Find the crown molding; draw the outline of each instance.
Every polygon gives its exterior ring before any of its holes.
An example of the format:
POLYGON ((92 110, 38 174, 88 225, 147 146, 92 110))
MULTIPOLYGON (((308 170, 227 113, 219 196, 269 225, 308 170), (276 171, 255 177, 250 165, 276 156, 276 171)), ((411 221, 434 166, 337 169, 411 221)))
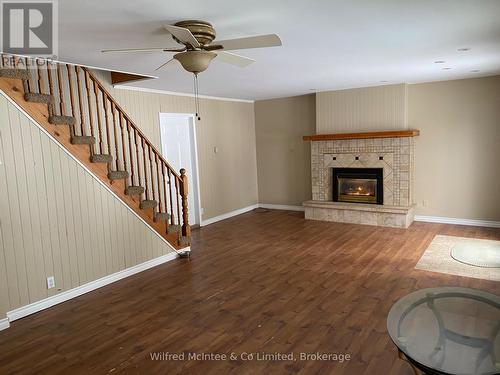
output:
MULTIPOLYGON (((116 84, 112 86, 116 89, 135 91, 153 93, 173 96, 177 96, 190 97, 194 98, 195 96, 194 94, 169 91, 157 89, 145 88, 133 86, 116 84)), ((254 103, 254 100, 243 99, 231 98, 212 96, 203 95, 199 95, 199 98, 212 100, 227 101, 247 103, 254 103)))

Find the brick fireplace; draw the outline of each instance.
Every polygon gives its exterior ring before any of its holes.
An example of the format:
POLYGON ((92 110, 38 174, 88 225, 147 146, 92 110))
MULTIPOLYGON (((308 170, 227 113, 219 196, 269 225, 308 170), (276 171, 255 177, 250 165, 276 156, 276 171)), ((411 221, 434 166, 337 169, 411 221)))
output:
POLYGON ((413 211, 414 137, 420 134, 415 130, 400 131, 307 136, 303 139, 311 141, 312 200, 304 202, 306 219, 386 226, 406 229, 413 221, 413 211))

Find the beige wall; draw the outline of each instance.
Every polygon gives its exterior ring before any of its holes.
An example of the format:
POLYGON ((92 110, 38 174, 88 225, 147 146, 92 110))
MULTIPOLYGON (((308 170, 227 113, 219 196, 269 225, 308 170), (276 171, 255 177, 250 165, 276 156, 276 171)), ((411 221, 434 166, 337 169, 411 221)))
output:
POLYGON ((316 98, 317 134, 323 134, 349 132, 359 132, 383 129, 387 130, 407 128, 407 95, 408 85, 404 84, 397 85, 388 85, 317 93, 316 98))
POLYGON ((303 201, 311 199, 311 173, 310 144, 302 140, 302 135, 315 134, 315 94, 279 99, 259 101, 255 103, 255 118, 259 196, 259 202, 268 204, 301 205, 303 201))
POLYGON ((0 97, 0 201, 0 319, 5 318, 5 312, 34 302, 55 294, 81 285, 99 278, 171 252, 171 248, 78 164, 2 95, 0 97), (55 276, 56 288, 47 290, 45 279, 50 276, 55 276))
MULTIPOLYGON (((258 203, 258 199, 255 133, 254 103, 249 102, 201 99, 201 110, 202 120, 196 122, 196 129, 199 164, 201 199, 201 205, 204 210, 203 220, 258 203), (214 154, 214 147, 218 147, 218 152, 214 154)), ((190 97, 119 89, 114 89, 109 83, 109 73, 97 72, 99 79, 103 82, 108 82, 107 88, 156 147, 161 151, 159 120, 159 113, 194 113, 194 99, 190 97)))
POLYGON ((415 200, 417 204, 417 214, 470 219, 500 220, 500 200, 498 196, 500 189, 500 76, 409 85, 409 127, 420 129, 421 135, 416 139, 415 158, 416 165, 415 176, 415 200))

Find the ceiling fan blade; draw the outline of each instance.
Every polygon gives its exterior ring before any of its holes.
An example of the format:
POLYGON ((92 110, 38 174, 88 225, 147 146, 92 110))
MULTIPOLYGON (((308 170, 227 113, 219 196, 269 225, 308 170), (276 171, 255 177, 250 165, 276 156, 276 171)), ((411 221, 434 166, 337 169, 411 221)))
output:
POLYGON ((274 34, 268 34, 266 35, 262 35, 250 37, 241 38, 219 41, 215 41, 214 44, 222 45, 224 48, 224 50, 234 50, 254 48, 261 48, 268 47, 281 46, 282 44, 281 40, 278 35, 274 34))
POLYGON ((155 71, 161 70, 160 69, 168 67, 173 66, 173 63, 174 64, 176 60, 172 58, 173 59, 168 60, 168 61, 161 65, 157 68, 156 67, 155 71))
POLYGON ((164 25, 165 29, 169 31, 172 35, 182 42, 188 43, 189 44, 193 47, 197 48, 201 46, 200 45, 196 38, 194 36, 189 29, 184 28, 172 25, 164 25))
POLYGON ((203 46, 203 50, 208 51, 213 51, 220 50, 224 48, 222 45, 216 44, 209 44, 211 45, 207 45, 203 46))
POLYGON ((168 49, 166 48, 132 48, 128 49, 109 49, 101 50, 102 53, 115 52, 151 52, 164 51, 168 51, 168 49))
POLYGON ((226 63, 241 67, 245 67, 255 62, 253 59, 235 54, 230 52, 220 51, 221 52, 217 52, 217 55, 218 59, 226 63))

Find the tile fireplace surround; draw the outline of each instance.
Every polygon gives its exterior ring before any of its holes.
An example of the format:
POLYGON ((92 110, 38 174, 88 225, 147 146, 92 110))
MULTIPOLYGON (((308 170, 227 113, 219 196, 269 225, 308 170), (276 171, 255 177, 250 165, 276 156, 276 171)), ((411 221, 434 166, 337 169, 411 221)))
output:
POLYGON ((416 130, 402 131, 305 136, 304 140, 312 140, 311 149, 312 189, 312 200, 304 202, 306 219, 374 225, 401 228, 407 228, 413 221, 414 214, 413 193, 414 158, 414 144, 413 137, 420 133, 416 130), (339 202, 333 202, 332 181, 334 167, 363 168, 383 168, 383 205, 339 202))

